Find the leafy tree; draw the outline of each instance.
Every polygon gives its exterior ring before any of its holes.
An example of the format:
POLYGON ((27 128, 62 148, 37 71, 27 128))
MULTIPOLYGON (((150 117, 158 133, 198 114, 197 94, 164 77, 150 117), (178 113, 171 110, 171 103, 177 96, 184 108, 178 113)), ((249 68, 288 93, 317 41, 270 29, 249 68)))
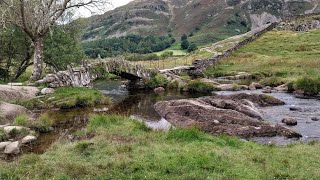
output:
POLYGON ((198 49, 197 45, 195 43, 191 43, 191 44, 188 48, 188 52, 192 52, 198 49))
POLYGON ((133 53, 146 54, 161 51, 171 46, 176 40, 171 35, 165 36, 158 36, 150 35, 145 37, 138 35, 129 35, 122 37, 118 38, 104 39, 96 41, 84 43, 83 46, 86 55, 92 58, 97 58, 99 54, 102 58, 120 55, 124 53, 133 53))
POLYGON ((44 62, 48 65, 52 67, 57 71, 61 70, 65 70, 70 63, 79 64, 83 58, 84 54, 79 41, 77 38, 79 33, 79 30, 75 27, 70 26, 65 28, 60 26, 61 27, 58 26, 54 27, 53 33, 48 35, 45 39, 44 44, 45 44, 44 53, 44 62))
POLYGON ((181 41, 187 40, 188 38, 189 37, 185 34, 183 34, 181 38, 181 41))
POLYGON ((15 80, 33 63, 30 60, 32 56, 32 52, 31 43, 30 39, 18 28, 14 26, 10 26, 5 29, 0 29, 0 76, 4 81, 9 80, 15 80))
POLYGON ((181 49, 185 50, 188 49, 189 45, 188 36, 185 34, 183 34, 181 38, 181 49))
POLYGON ((22 30, 33 43, 34 52, 33 59, 33 72, 30 80, 37 80, 41 78, 43 69, 44 39, 52 27, 64 16, 69 12, 73 10, 79 9, 79 7, 104 7, 105 0, 39 0, 0 0, 0 24, 5 25, 2 27, 7 27, 8 25, 12 25, 22 30))

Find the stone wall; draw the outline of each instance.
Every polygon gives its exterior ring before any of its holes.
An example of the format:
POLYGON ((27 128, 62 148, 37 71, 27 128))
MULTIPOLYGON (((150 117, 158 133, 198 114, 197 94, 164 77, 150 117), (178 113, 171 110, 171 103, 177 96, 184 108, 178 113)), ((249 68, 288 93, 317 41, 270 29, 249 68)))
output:
POLYGON ((194 70, 190 71, 189 74, 189 75, 197 77, 202 75, 203 71, 204 71, 209 67, 214 65, 220 61, 220 60, 225 58, 231 55, 236 51, 242 47, 253 41, 265 33, 275 28, 278 24, 277 22, 269 24, 268 24, 258 28, 254 30, 252 30, 251 35, 243 40, 238 42, 235 46, 229 49, 228 49, 221 53, 216 54, 216 55, 211 58, 207 59, 203 59, 197 60, 193 63, 194 67, 194 70))

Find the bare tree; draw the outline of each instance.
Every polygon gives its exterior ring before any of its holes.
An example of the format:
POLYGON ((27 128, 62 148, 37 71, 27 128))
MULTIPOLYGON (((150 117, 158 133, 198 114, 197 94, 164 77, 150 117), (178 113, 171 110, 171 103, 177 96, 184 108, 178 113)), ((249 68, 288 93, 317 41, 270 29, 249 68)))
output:
POLYGON ((35 81, 41 78, 43 69, 43 51, 44 47, 43 42, 44 36, 49 32, 51 27, 59 21, 59 18, 63 17, 68 11, 74 11, 80 8, 85 8, 91 11, 97 10, 101 11, 108 3, 109 5, 109 0, 0 0, 0 22, 3 27, 9 24, 14 25, 20 28, 29 36, 32 41, 34 46, 33 69, 31 80, 35 81))

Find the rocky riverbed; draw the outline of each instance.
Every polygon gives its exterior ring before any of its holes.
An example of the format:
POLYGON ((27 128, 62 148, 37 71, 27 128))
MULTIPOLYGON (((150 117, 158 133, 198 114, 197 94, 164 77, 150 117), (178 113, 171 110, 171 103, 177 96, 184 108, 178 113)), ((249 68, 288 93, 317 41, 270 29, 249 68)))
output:
POLYGON ((278 106, 286 104, 284 102, 271 96, 260 94, 250 94, 240 93, 242 94, 230 95, 222 95, 198 98, 196 99, 189 99, 166 101, 159 102, 155 104, 155 108, 160 115, 177 127, 189 128, 192 127, 198 127, 205 132, 215 135, 224 134, 245 138, 260 137, 268 137, 281 136, 289 138, 298 138, 302 136, 300 134, 281 125, 277 125, 271 124, 263 120, 262 114, 259 112, 258 107, 278 106))

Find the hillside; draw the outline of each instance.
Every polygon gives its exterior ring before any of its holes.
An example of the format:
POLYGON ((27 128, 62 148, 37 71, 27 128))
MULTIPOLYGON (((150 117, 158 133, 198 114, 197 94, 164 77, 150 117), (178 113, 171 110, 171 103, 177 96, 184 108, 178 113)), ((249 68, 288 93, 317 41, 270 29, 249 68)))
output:
POLYGON ((128 4, 108 12, 102 15, 91 18, 91 22, 86 29, 82 39, 85 41, 90 41, 105 38, 118 37, 130 34, 151 35, 166 35, 170 33, 179 38, 182 34, 192 34, 190 40, 201 45, 211 43, 225 38, 231 36, 244 33, 252 28, 258 27, 266 23, 278 20, 288 16, 316 12, 320 11, 319 4, 319 0, 245 0, 159 0, 136 0, 128 4))
POLYGON ((271 31, 263 35, 255 41, 241 48, 231 56, 221 61, 217 66, 209 68, 205 73, 206 76, 212 77, 216 77, 232 75, 242 72, 248 72, 252 74, 260 74, 269 77, 262 81, 269 81, 269 83, 275 85, 287 82, 292 82, 303 77, 310 77, 317 78, 320 72, 318 67, 320 62, 318 57, 320 52, 319 45, 320 31, 318 26, 315 26, 314 29, 308 29, 305 31, 301 31, 301 27, 309 27, 303 24, 311 22, 319 22, 319 15, 308 19, 299 19, 286 23, 271 31))

